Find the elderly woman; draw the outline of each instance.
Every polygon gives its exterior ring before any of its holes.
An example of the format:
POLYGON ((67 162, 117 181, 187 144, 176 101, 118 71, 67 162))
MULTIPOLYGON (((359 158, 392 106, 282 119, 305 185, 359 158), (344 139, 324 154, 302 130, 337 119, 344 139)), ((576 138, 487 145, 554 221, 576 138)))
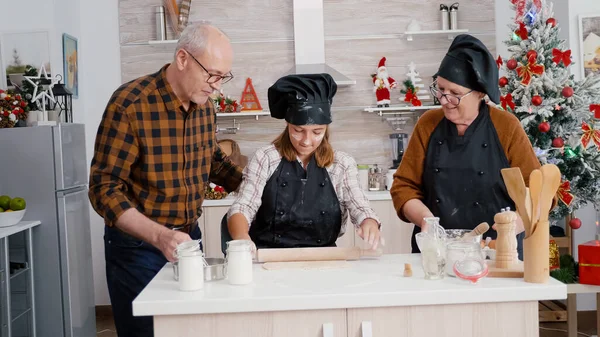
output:
POLYGON ((232 239, 251 239, 258 248, 318 247, 334 246, 338 237, 344 234, 346 220, 349 215, 360 236, 371 244, 372 249, 377 248, 380 238, 380 222, 359 185, 357 168, 354 159, 345 153, 333 150, 329 142, 329 125, 331 121, 331 106, 337 87, 329 74, 288 75, 278 80, 267 92, 272 117, 286 120, 287 124, 280 136, 270 145, 258 150, 245 168, 238 196, 227 214, 227 226, 232 239))
MULTIPOLYGON (((411 242, 413 252, 419 252, 414 235, 420 232, 426 217, 440 217, 440 224, 447 229, 472 229, 483 221, 493 225, 494 215, 507 206, 515 211, 515 205, 509 196, 501 175, 501 168, 519 167, 527 185, 530 172, 540 166, 529 140, 518 119, 512 114, 489 105, 483 100, 486 95, 495 103, 499 103, 498 69, 493 57, 481 41, 469 35, 459 35, 454 40, 440 66, 430 90, 439 101, 443 108, 428 111, 418 120, 399 168, 395 173, 391 193, 396 211, 401 219, 415 224, 411 242)), ((519 256, 522 260, 523 225, 519 218, 517 225, 517 235, 519 256)), ((496 237, 495 231, 489 230, 485 236, 496 237)))

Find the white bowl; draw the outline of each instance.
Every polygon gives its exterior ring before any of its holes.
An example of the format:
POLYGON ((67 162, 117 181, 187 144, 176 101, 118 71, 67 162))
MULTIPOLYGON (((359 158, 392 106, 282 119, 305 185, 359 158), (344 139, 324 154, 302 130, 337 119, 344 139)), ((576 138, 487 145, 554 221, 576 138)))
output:
POLYGON ((25 210, 9 212, 1 212, 0 215, 0 227, 7 227, 15 225, 19 223, 25 215, 26 209, 25 210))

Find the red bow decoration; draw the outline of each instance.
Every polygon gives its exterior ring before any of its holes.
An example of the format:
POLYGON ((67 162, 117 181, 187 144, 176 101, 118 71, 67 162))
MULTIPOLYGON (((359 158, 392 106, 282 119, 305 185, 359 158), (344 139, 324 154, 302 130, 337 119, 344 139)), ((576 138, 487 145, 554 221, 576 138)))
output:
POLYGON ((516 69, 519 77, 521 77, 521 83, 528 86, 531 81, 533 73, 534 74, 539 76, 543 74, 545 69, 544 65, 536 63, 536 57, 532 54, 529 58, 529 62, 525 65, 520 66, 516 69))
POLYGON ((600 104, 591 104, 590 107, 590 111, 594 113, 594 118, 599 119, 600 119, 600 104))
POLYGON ((407 102, 411 102, 417 96, 413 93, 412 89, 408 89, 406 92, 404 101, 407 102))
POLYGON ((559 200, 563 202, 567 207, 570 206, 571 202, 573 201, 574 197, 570 192, 570 183, 567 179, 567 181, 562 182, 557 192, 559 200))
POLYGON ((519 22, 519 28, 514 32, 523 40, 527 40, 528 38, 528 32, 526 26, 523 22, 519 22))
POLYGON ((553 56, 553 60, 557 65, 562 61, 564 65, 568 67, 571 63, 571 50, 567 50, 563 52, 560 50, 556 48, 554 48, 552 52, 553 56))
POLYGON ((421 106, 422 104, 422 103, 412 89, 408 89, 405 95, 405 99, 404 100, 405 102, 409 102, 414 106, 421 106))
POLYGON ((582 122, 582 127, 583 135, 581 139, 581 142, 585 149, 592 140, 599 150, 600 148, 600 130, 596 130, 591 126, 585 122, 582 122))
POLYGON ((513 101, 512 94, 510 93, 506 94, 508 95, 502 96, 501 95, 500 101, 501 99, 501 104, 504 110, 507 110, 507 106, 508 106, 514 111, 516 105, 515 104, 513 101))
POLYGON ((496 61, 498 68, 499 70, 500 68, 503 64, 503 61, 500 55, 499 55, 496 61))

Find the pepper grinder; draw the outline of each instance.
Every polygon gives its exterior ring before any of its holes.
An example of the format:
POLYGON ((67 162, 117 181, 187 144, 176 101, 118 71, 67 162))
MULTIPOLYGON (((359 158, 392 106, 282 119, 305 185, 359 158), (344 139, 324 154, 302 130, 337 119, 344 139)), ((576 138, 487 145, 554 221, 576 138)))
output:
POLYGON ((497 233, 496 246, 496 255, 495 266, 496 268, 507 269, 513 266, 518 260, 516 232, 516 224, 517 216, 515 212, 510 211, 510 208, 500 210, 502 211, 496 214, 494 218, 497 233))

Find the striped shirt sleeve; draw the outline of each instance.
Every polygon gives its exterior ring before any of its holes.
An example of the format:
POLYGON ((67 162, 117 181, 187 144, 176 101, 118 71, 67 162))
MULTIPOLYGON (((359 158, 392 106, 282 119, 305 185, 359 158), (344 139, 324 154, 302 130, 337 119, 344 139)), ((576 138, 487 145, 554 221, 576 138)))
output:
POLYGON ((239 193, 236 199, 233 203, 228 212, 228 220, 233 214, 240 213, 245 217, 249 225, 252 223, 261 204, 262 193, 271 174, 270 167, 272 164, 267 151, 263 149, 258 150, 243 170, 243 179, 239 189, 239 193))
MULTIPOLYGON (((381 226, 381 222, 373 209, 371 208, 370 203, 363 189, 360 187, 358 170, 355 160, 350 156, 341 152, 337 152, 337 171, 340 175, 338 184, 341 184, 341 200, 348 212, 352 223, 353 223, 357 229, 365 219, 370 218, 374 220, 381 226)), ((338 187, 338 195, 340 191, 338 187)))

